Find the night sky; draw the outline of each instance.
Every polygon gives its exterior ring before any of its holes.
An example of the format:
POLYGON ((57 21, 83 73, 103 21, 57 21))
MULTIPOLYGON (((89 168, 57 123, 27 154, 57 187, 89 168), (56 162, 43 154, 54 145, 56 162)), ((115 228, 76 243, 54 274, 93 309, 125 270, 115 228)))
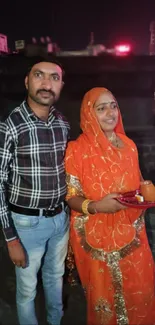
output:
POLYGON ((0 32, 8 35, 9 46, 13 44, 14 40, 23 39, 30 41, 32 37, 50 36, 55 43, 56 41, 60 48, 65 50, 76 49, 76 50, 85 48, 89 42, 90 32, 93 31, 95 36, 95 42, 104 44, 105 46, 110 47, 120 42, 129 42, 132 46, 135 53, 148 54, 150 34, 149 29, 150 21, 155 19, 155 0, 89 0, 79 0, 75 1, 55 0, 30 1, 22 0, 1 0, 0 7, 0 32))

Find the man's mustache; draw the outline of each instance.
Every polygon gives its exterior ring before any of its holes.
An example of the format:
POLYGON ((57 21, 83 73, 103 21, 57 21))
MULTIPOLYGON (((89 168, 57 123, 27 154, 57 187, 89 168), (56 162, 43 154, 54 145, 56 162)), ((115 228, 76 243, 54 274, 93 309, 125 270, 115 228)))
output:
POLYGON ((54 92, 52 90, 40 89, 38 91, 37 89, 37 94, 41 92, 46 92, 53 95, 54 98, 56 96, 54 92))

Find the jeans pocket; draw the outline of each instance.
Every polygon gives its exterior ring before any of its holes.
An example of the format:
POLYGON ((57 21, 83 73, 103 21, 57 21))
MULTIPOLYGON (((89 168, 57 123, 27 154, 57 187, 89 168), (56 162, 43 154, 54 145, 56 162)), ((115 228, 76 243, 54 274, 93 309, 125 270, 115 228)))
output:
POLYGON ((26 230, 30 229, 35 228, 39 225, 39 217, 35 216, 31 216, 23 215, 12 212, 12 214, 11 215, 14 222, 14 224, 17 229, 26 230))
POLYGON ((63 211, 60 216, 60 220, 59 220, 62 227, 63 225, 66 230, 69 226, 69 217, 68 213, 67 213, 64 211, 63 211))
POLYGON ((62 233, 66 232, 69 227, 69 218, 68 213, 67 215, 65 211, 62 211, 60 214, 56 215, 53 219, 54 225, 55 223, 56 232, 58 233, 62 233))

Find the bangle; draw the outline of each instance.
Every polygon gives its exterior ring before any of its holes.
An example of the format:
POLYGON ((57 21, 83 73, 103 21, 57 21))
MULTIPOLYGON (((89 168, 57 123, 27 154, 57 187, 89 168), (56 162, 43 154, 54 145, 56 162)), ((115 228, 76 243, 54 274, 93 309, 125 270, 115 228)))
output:
POLYGON ((93 201, 88 199, 87 199, 85 200, 84 200, 81 207, 82 211, 85 215, 88 215, 89 214, 88 207, 89 203, 93 201))

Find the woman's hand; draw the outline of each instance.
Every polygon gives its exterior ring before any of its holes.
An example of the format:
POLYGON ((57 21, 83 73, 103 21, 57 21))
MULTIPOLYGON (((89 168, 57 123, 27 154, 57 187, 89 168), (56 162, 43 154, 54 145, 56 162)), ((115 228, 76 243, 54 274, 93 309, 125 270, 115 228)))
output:
POLYGON ((89 211, 90 210, 96 210, 98 214, 99 213, 114 213, 127 208, 127 207, 120 203, 116 200, 118 198, 122 196, 120 194, 112 193, 107 195, 104 198, 99 201, 94 201, 90 203, 89 211))

